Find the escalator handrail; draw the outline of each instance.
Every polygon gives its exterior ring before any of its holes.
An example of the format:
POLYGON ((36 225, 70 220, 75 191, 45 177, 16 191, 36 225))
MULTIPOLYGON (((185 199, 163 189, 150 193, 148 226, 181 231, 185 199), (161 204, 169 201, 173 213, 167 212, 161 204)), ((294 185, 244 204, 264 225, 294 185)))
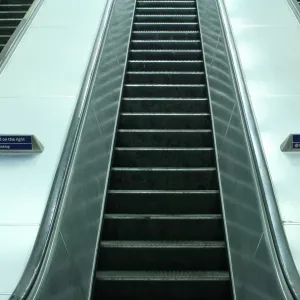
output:
POLYGON ((29 294, 35 283, 44 261, 51 238, 55 230, 55 226, 60 208, 66 185, 74 163, 74 154, 78 139, 81 130, 83 117, 87 104, 88 96, 90 92, 90 88, 93 83, 93 74, 103 47, 103 42, 107 29, 108 22, 115 0, 107 0, 100 24, 98 26, 97 36, 96 36, 81 89, 74 112, 65 143, 52 186, 39 230, 29 259, 24 271, 13 293, 9 299, 12 300, 25 300, 29 294))
POLYGON ((33 2, 20 23, 19 24, 16 29, 13 33, 4 47, 0 54, 0 74, 1 74, 17 46, 22 39, 24 35, 31 23, 44 1, 45 0, 34 0, 33 2))
POLYGON ((291 252, 288 243, 281 220, 268 168, 262 147, 252 107, 243 74, 237 50, 235 44, 229 19, 225 5, 223 0, 217 0, 218 8, 222 19, 225 36, 230 52, 230 58, 233 65, 234 75, 238 84, 240 95, 242 112, 242 116, 246 125, 246 130, 249 137, 250 145, 254 159, 262 196, 268 219, 269 226, 271 230, 274 245, 281 269, 292 296, 296 300, 300 300, 300 277, 298 272, 291 252))

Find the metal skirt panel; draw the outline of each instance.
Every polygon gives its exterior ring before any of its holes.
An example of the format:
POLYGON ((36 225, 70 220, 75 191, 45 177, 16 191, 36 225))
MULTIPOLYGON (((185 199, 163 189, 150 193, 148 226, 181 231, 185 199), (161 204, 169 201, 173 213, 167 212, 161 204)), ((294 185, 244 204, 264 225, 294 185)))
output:
POLYGON ((248 120, 244 118, 241 100, 231 56, 220 15, 218 1, 197 0, 203 45, 203 49, 208 81, 216 148, 225 224, 228 246, 234 295, 236 300, 271 299, 293 299, 288 287, 277 256, 269 225, 264 203, 264 196, 258 178, 258 174, 250 144, 247 128, 248 120))
MULTIPOLYGON (((103 210, 115 132, 122 89, 133 16, 135 0, 113 0, 108 2, 112 8, 109 16, 105 38, 102 42, 101 53, 93 69, 93 75, 87 83, 88 90, 83 91, 82 96, 87 99, 78 105, 78 112, 71 125, 71 130, 81 122, 76 137, 74 135, 75 143, 69 171, 60 195, 60 205, 55 220, 54 229, 49 233, 50 241, 37 279, 27 299, 39 299, 48 300, 63 299, 78 300, 89 299, 93 282, 96 254, 100 233, 103 210)), ((16 294, 13 299, 20 299, 16 294)))

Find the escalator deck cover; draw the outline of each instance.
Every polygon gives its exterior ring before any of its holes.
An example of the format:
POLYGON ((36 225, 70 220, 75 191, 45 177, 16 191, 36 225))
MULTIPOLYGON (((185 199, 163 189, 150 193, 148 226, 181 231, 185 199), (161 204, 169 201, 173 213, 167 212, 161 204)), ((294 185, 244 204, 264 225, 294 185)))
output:
POLYGON ((223 223, 211 120, 196 1, 192 0, 160 1, 156 0, 136 1, 136 3, 119 119, 102 230, 93 295, 94 299, 232 299, 231 285, 223 223))

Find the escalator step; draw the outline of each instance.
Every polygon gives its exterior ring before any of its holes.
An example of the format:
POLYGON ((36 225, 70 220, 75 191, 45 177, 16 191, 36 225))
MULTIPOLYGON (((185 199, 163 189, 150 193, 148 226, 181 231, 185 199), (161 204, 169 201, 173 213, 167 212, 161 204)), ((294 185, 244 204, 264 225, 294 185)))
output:
POLYGON ((97 273, 96 277, 99 284, 96 288, 96 299, 101 299, 100 295, 105 296, 105 299, 143 299, 147 300, 154 299, 199 299, 204 300, 219 299, 226 300, 231 299, 230 292, 230 286, 229 275, 227 272, 185 271, 146 271, 142 272, 136 271, 102 271, 97 273))
POLYGON ((213 148, 115 148, 114 165, 120 167, 144 167, 148 168, 153 167, 175 167, 179 168, 198 167, 213 167, 215 164, 215 157, 213 148))
POLYGON ((122 108, 123 112, 142 113, 157 113, 161 112, 176 113, 189 113, 187 112, 196 113, 200 113, 204 111, 208 111, 209 107, 208 98, 200 98, 196 99, 188 98, 144 98, 138 97, 140 98, 123 98, 122 104, 122 108))
POLYGON ((117 133, 117 137, 116 146, 119 147, 191 147, 195 148, 200 147, 212 147, 213 145, 212 130, 162 130, 124 129, 119 129, 117 133))
POLYGON ((134 40, 151 40, 149 39, 158 40, 197 40, 199 37, 199 31, 133 31, 132 36, 134 40))
POLYGON ((178 72, 154 71, 150 72, 136 71, 129 71, 126 75, 126 79, 131 82, 137 84, 145 83, 152 84, 191 84, 205 84, 205 76, 203 72, 178 72))
POLYGON ((111 175, 111 189, 126 189, 141 190, 145 189, 149 190, 160 190, 164 189, 168 190, 181 189, 179 190, 218 189, 216 168, 144 168, 112 168, 111 175))
POLYGON ((169 31, 167 30, 176 31, 195 31, 199 30, 199 26, 197 22, 168 22, 164 19, 163 22, 157 22, 153 23, 147 22, 135 22, 133 25, 133 30, 136 31, 151 31, 162 30, 169 31))
POLYGON ((108 194, 106 212, 110 214, 114 213, 118 214, 122 213, 133 214, 181 214, 221 214, 221 208, 218 190, 191 190, 187 191, 181 190, 174 190, 170 191, 162 190, 110 190, 108 194), (185 202, 185 206, 181 204, 185 202))
POLYGON ((215 270, 227 270, 226 255, 226 248, 224 242, 209 242, 189 241, 177 242, 129 241, 103 241, 100 245, 101 256, 97 267, 102 270, 124 270, 138 271, 147 270, 151 271, 160 270, 180 270, 189 271, 206 270, 210 271, 215 270))
POLYGON ((192 241, 196 240, 207 241, 222 241, 224 238, 224 234, 222 226, 222 218, 220 214, 186 215, 166 215, 126 214, 106 214, 104 218, 104 224, 102 236, 102 240, 132 240, 177 241, 192 241))
POLYGON ((137 7, 156 7, 160 8, 163 7, 167 8, 174 7, 195 7, 195 2, 193 1, 167 1, 159 0, 157 1, 153 0, 149 1, 145 0, 138 0, 137 3, 137 7))

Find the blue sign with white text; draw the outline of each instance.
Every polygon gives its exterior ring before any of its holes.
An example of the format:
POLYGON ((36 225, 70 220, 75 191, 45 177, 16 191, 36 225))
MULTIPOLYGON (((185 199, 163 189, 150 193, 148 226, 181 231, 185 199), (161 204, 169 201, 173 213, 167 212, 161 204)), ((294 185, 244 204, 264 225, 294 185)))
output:
POLYGON ((6 136, 0 136, 0 152, 1 150, 10 151, 22 151, 26 150, 26 151, 34 149, 33 148, 32 141, 32 137, 30 136, 8 136, 4 135, 6 136))
POLYGON ((300 134, 295 134, 293 135, 292 144, 292 148, 295 149, 300 150, 300 134))

